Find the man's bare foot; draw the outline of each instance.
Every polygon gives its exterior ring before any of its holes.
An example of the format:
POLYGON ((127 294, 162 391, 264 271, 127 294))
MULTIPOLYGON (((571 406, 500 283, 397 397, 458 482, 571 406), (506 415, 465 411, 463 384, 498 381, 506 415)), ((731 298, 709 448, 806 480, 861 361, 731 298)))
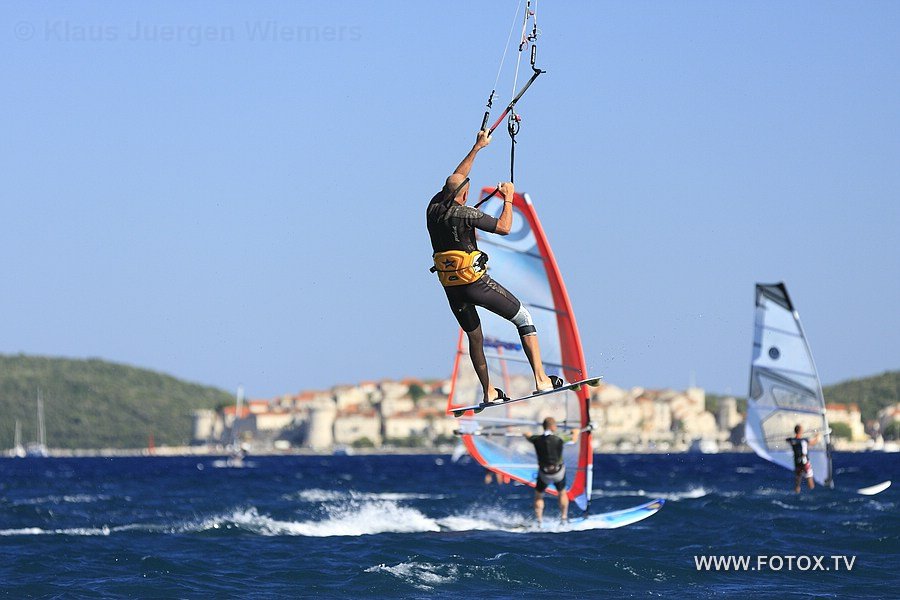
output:
POLYGON ((486 392, 482 400, 482 404, 487 404, 495 402, 498 398, 498 391, 494 388, 490 388, 488 392, 486 392))
POLYGON ((545 375, 543 378, 536 378, 536 389, 534 394, 553 390, 563 386, 566 383, 561 378, 552 375, 550 376, 545 375))
POLYGON ((553 384, 549 377, 545 375, 544 377, 540 378, 535 377, 536 386, 536 390, 540 392, 549 390, 553 389, 553 384))
POLYGON ((491 388, 485 395, 483 399, 482 404, 490 404, 504 401, 510 399, 501 389, 497 388, 491 388))

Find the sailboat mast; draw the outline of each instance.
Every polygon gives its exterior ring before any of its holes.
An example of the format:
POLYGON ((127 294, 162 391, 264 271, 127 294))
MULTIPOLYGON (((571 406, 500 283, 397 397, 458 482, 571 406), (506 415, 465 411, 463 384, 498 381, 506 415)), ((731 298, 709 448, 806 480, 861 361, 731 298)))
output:
POLYGON ((235 415, 232 427, 232 444, 238 446, 237 423, 241 416, 244 397, 244 390, 243 386, 239 384, 237 389, 236 396, 235 415))
POLYGON ((38 443, 42 448, 46 446, 46 438, 44 418, 44 409, 42 393, 39 387, 37 398, 37 433, 38 443))

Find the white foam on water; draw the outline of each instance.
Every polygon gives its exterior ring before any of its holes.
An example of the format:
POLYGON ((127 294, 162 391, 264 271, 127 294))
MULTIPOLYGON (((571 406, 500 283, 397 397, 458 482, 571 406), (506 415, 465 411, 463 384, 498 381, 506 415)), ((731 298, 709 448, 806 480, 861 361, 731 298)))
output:
POLYGON ((756 472, 756 469, 752 467, 737 467, 735 470, 736 473, 743 474, 752 474, 756 472))
POLYGON ((353 503, 329 508, 326 519, 303 521, 283 521, 259 514, 256 508, 239 509, 230 514, 211 517, 200 522, 185 525, 182 531, 201 531, 237 528, 266 536, 289 535, 316 537, 353 536, 371 535, 385 533, 415 533, 441 531, 438 523, 415 509, 399 506, 392 501, 353 503))
POLYGON ((342 500, 348 497, 348 493, 333 490, 313 489, 307 489, 296 493, 283 495, 281 499, 290 500, 299 500, 312 503, 318 503, 338 501, 342 500))
POLYGON ((401 563, 392 566, 381 564, 367 568, 364 572, 371 573, 384 572, 401 580, 422 591, 431 591, 437 586, 453 583, 459 580, 459 566, 454 564, 438 564, 414 561, 401 563))
POLYGON ((521 532, 529 522, 522 514, 512 514, 497 508, 486 509, 474 507, 459 513, 437 518, 433 518, 416 509, 408 507, 391 500, 350 500, 327 508, 325 518, 305 521, 282 521, 258 512, 254 507, 237 509, 228 514, 217 515, 169 529, 174 532, 197 532, 221 529, 240 529, 262 535, 272 536, 285 535, 316 537, 357 536, 391 533, 416 533, 450 531, 456 532, 475 531, 496 531, 521 532))
POLYGON ((864 499, 874 510, 881 512, 894 512, 896 509, 896 504, 891 501, 886 501, 876 500, 871 497, 864 499))
POLYGON ((744 496, 747 492, 739 491, 729 491, 725 492, 721 492, 718 494, 724 498, 734 498, 744 496))
POLYGON ((438 522, 442 529, 459 532, 468 531, 517 531, 525 525, 523 518, 520 514, 511 514, 498 508, 478 509, 474 508, 465 512, 441 518, 438 522))
POLYGON ((18 529, 8 529, 0 530, 0 536, 13 536, 36 535, 44 535, 48 534, 52 532, 38 528, 22 528, 18 529))
POLYGON ((427 532, 441 531, 437 522, 415 509, 398 505, 395 501, 366 501, 361 503, 353 502, 343 506, 332 507, 329 511, 329 518, 324 521, 299 523, 292 529, 303 535, 322 537, 338 535, 366 535, 391 532, 398 533, 427 532))
POLYGON ((351 492, 351 498, 387 500, 428 500, 426 499, 440 500, 448 497, 442 494, 401 493, 361 493, 351 492))
POLYGON ((806 508, 799 506, 793 506, 776 499, 771 502, 779 507, 794 511, 801 510, 806 510, 806 508))
POLYGON ((74 494, 76 495, 56 495, 20 500, 13 502, 13 505, 28 505, 51 504, 76 503, 88 503, 109 500, 112 496, 104 495, 74 494))
POLYGON ((783 488, 764 487, 756 489, 753 493, 760 496, 782 496, 791 488, 787 486, 783 488))
POLYGON ((0 530, 0 536, 16 536, 39 535, 55 535, 78 536, 109 536, 112 530, 106 526, 99 528, 83 528, 53 529, 47 530, 40 528, 25 528, 0 530))
POLYGON ((280 520, 259 512, 256 507, 238 508, 228 512, 173 524, 135 523, 112 527, 55 529, 32 527, 0 530, 0 536, 51 535, 102 536, 133 531, 167 534, 199 533, 220 530, 241 530, 265 536, 295 536, 324 537, 373 535, 387 533, 416 533, 445 531, 502 530, 509 527, 510 518, 500 515, 476 516, 472 513, 437 519, 429 517, 418 510, 388 500, 370 501, 350 501, 329 507, 323 519, 302 521, 280 520))
POLYGON ((343 491, 317 489, 313 488, 282 496, 286 500, 298 500, 313 503, 319 503, 352 500, 360 501, 371 500, 377 501, 384 500, 389 501, 412 500, 441 500, 448 496, 441 494, 430 494, 403 492, 362 492, 353 490, 343 491))

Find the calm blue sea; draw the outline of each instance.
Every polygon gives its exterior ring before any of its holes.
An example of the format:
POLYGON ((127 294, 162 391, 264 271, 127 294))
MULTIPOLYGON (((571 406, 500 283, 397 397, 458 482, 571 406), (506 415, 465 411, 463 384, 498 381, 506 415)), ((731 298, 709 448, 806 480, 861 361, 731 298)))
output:
MULTIPOLYGON (((887 479, 900 480, 900 454, 839 454, 835 457, 837 489, 792 494, 791 475, 749 454, 691 455, 617 455, 596 457, 593 509, 598 512, 629 507, 659 496, 668 501, 657 515, 627 528, 569 533, 534 532, 521 529, 531 518, 531 490, 522 486, 484 485, 482 468, 467 460, 454 464, 448 456, 255 457, 243 468, 229 468, 216 458, 0 459, 0 593, 3 597, 234 598, 316 597, 493 598, 531 597, 698 598, 812 598, 900 598, 900 483, 876 497, 858 496, 853 490, 887 479), (696 555, 750 556, 781 557, 781 570, 715 572, 695 568, 696 555), (788 556, 822 557, 829 571, 788 569, 788 556)), ((557 514, 556 504, 548 502, 548 520, 557 514)))

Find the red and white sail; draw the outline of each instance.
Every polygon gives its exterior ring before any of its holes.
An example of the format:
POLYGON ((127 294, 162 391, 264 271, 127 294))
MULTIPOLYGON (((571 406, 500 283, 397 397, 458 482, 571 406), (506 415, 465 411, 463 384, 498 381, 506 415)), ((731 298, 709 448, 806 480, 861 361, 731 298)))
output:
MULTIPOLYGON (((532 315, 538 333, 545 370, 571 383, 588 377, 576 322, 560 271, 529 196, 516 193, 513 204, 512 230, 506 237, 477 231, 479 249, 489 254, 488 273, 519 298, 532 315)), ((467 414, 459 419, 462 439, 469 453, 482 465, 501 476, 533 486, 536 478, 537 464, 533 445, 522 436, 522 431, 539 432, 544 417, 553 416, 562 430, 585 428, 590 421, 588 388, 583 387, 578 391, 569 391, 486 410, 477 415, 467 414)), ((534 388, 533 376, 515 326, 501 317, 480 308, 486 355, 493 385, 502 388, 511 397, 527 396, 534 388)), ((567 444, 564 451, 570 500, 584 510, 588 508, 592 483, 592 458, 591 433, 586 431, 575 444, 567 444)), ((478 403, 482 398, 482 390, 468 355, 467 339, 461 330, 453 372, 448 410, 478 403)), ((503 201, 495 196, 481 207, 488 214, 499 216, 503 201)), ((487 188, 481 191, 483 199, 493 188, 487 188)))

